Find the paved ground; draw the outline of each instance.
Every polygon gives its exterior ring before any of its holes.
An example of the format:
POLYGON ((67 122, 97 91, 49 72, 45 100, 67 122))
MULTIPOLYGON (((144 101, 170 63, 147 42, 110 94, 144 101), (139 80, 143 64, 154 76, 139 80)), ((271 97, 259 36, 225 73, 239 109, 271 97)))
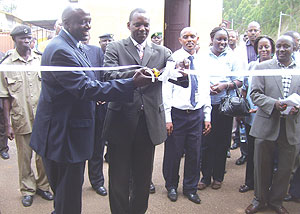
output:
MULTIPOLYGON (((248 192, 243 194, 238 192, 238 187, 244 182, 245 165, 241 166, 234 165, 234 161, 240 156, 238 149, 232 152, 232 158, 227 159, 227 173, 222 187, 219 191, 208 188, 202 191, 198 191, 202 200, 200 205, 196 205, 183 196, 181 184, 178 189, 179 195, 177 202, 171 202, 166 196, 162 174, 163 145, 159 145, 156 150, 155 163, 153 177, 153 181, 156 186, 156 193, 150 196, 148 214, 224 214, 235 214, 244 213, 244 209, 249 205, 253 197, 253 191, 248 192)), ((38 196, 34 196, 34 201, 32 206, 27 208, 23 207, 21 203, 21 196, 18 187, 18 175, 16 155, 16 149, 13 142, 9 142, 11 159, 7 160, 0 159, 0 214, 50 214, 52 210, 52 202, 47 201, 38 196)), ((82 214, 110 214, 109 206, 108 197, 103 197, 96 194, 90 186, 86 172, 86 179, 83 188, 83 205, 82 214)), ((292 214, 300 214, 300 204, 291 202, 283 204, 292 214)), ((104 166, 104 172, 106 180, 106 188, 107 186, 107 163, 104 166)), ((275 212, 270 209, 260 213, 271 214, 275 212)))

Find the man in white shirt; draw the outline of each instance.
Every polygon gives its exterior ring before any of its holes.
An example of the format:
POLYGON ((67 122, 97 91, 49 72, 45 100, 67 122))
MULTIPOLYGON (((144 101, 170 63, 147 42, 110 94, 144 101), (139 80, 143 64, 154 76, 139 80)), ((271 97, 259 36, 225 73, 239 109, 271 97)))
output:
MULTIPOLYGON (((198 204, 200 203, 200 199, 197 193, 197 186, 200 176, 200 156, 201 140, 202 134, 208 134, 211 128, 210 119, 211 107, 209 78, 205 75, 200 73, 196 75, 189 75, 189 79, 190 83, 188 88, 179 87, 169 82, 163 83, 163 96, 166 118, 166 124, 168 137, 165 143, 165 148, 163 166, 163 175, 166 182, 165 186, 168 192, 168 198, 172 201, 177 201, 177 190, 179 179, 179 171, 181 156, 185 151, 185 160, 183 186, 183 193, 191 201, 198 204)), ((189 60, 190 64, 190 70, 195 70, 197 67, 198 56, 196 54, 196 45, 199 38, 195 30, 189 27, 182 29, 179 40, 183 47, 172 54, 173 61, 180 62, 184 60, 189 60)), ((170 67, 167 63, 167 68, 170 67)))

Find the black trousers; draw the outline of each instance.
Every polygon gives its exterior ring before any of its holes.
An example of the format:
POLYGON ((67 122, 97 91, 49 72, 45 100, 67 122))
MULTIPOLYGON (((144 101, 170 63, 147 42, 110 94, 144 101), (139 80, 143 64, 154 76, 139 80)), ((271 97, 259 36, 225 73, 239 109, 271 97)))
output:
POLYGON ((85 162, 81 162, 72 164, 68 163, 60 163, 50 160, 46 158, 43 158, 43 161, 46 172, 50 186, 54 194, 54 204, 55 214, 80 214, 82 207, 82 187, 84 180, 85 162))
POLYGON ((172 107, 171 113, 173 126, 173 130, 172 134, 168 137, 165 143, 164 157, 163 162, 163 174, 165 181, 165 186, 168 191, 172 188, 177 189, 180 176, 179 175, 179 171, 182 154, 185 150, 184 172, 183 185, 183 191, 185 194, 197 192, 197 185, 199 181, 200 177, 200 167, 201 141, 204 117, 203 110, 199 109, 194 111, 188 112, 184 110, 180 110, 172 107))
POLYGON ((102 136, 103 124, 107 109, 107 104, 100 104, 102 105, 97 105, 96 110, 95 132, 95 140, 94 149, 92 157, 88 162, 88 172, 89 178, 91 185, 94 189, 98 189, 99 187, 104 185, 103 164, 103 156, 105 144, 105 140, 100 136, 102 136))
POLYGON ((201 180, 204 183, 208 185, 211 183, 211 179, 221 182, 223 181, 226 162, 226 157, 227 151, 230 146, 232 129, 233 118, 225 115, 221 115, 219 112, 219 105, 212 105, 211 119, 212 129, 210 133, 206 136, 203 136, 202 147, 202 161, 201 170, 203 176, 201 180))
POLYGON ((149 187, 151 179, 153 163, 153 158, 154 146, 151 141, 146 124, 144 113, 140 113, 140 116, 134 140, 130 142, 120 139, 119 142, 108 142, 109 168, 109 196, 110 206, 112 214, 141 214, 145 213, 148 207, 149 191, 149 187))
POLYGON ((246 129, 247 138, 248 152, 246 168, 245 184, 251 188, 254 188, 254 160, 253 162, 254 154, 254 146, 255 138, 249 134, 251 127, 250 125, 246 124, 245 123, 246 129))

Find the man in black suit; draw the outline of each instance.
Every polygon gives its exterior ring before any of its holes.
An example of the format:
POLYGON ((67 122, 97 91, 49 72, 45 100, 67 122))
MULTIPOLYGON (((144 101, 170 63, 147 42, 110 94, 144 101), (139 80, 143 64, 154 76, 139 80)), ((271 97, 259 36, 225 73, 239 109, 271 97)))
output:
MULTIPOLYGON (((77 214, 81 213, 81 206, 82 186, 84 178, 85 161, 91 158, 94 150, 95 124, 95 100, 110 101, 129 102, 133 100, 134 88, 151 83, 151 78, 144 75, 145 71, 142 69, 136 72, 132 79, 128 79, 105 82, 99 82, 96 78, 95 72, 90 70, 80 71, 72 70, 74 71, 42 72, 42 88, 33 129, 30 146, 43 158, 43 161, 50 185, 55 195, 54 202, 55 211, 52 213, 61 214, 77 214)), ((43 55, 41 65, 46 66, 91 67, 91 65, 86 55, 82 50, 80 41, 86 41, 89 34, 91 18, 89 13, 82 9, 74 7, 67 7, 62 14, 63 28, 57 37, 52 40, 46 48, 43 55)))
MULTIPOLYGON (((157 82, 148 86, 138 88, 134 93, 134 99, 132 103, 110 102, 104 124, 103 135, 108 141, 109 167, 109 195, 111 212, 114 214, 137 213, 145 213, 148 207, 149 189, 152 171, 154 146, 160 144, 166 139, 167 135, 162 97, 162 82, 157 82), (130 179, 132 185, 129 187, 130 179)), ((131 12, 127 26, 131 33, 131 36, 124 40, 109 43, 106 50, 104 61, 104 66, 133 65, 139 65, 160 70, 164 68, 171 55, 171 51, 165 47, 145 42, 150 30, 149 17, 145 10, 138 8, 131 12)), ((122 78, 131 74, 125 71, 123 72, 106 72, 104 77, 108 79, 113 78, 122 78)), ((183 83, 177 84, 184 84, 187 80, 183 78, 183 83)))

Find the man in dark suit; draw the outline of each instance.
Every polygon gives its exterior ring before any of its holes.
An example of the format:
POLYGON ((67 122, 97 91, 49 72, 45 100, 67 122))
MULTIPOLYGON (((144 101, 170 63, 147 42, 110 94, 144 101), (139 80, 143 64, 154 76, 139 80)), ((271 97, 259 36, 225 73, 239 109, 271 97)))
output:
POLYGON ((254 183, 255 197, 250 205, 246 208, 245 213, 250 214, 255 213, 262 209, 268 205, 279 214, 287 214, 288 212, 282 205, 283 200, 287 192, 291 173, 294 165, 296 155, 298 152, 297 146, 300 142, 300 133, 299 112, 299 108, 294 106, 287 114, 284 112, 288 106, 279 100, 285 98, 294 93, 300 95, 299 84, 300 86, 300 76, 288 75, 284 73, 288 69, 292 69, 299 68, 292 58, 292 54, 295 49, 293 39, 289 36, 280 36, 276 43, 276 58, 261 63, 256 66, 256 70, 267 69, 281 69, 283 76, 257 76, 253 77, 250 97, 258 108, 250 133, 255 138, 254 163, 254 183), (277 145, 278 149, 278 170, 274 175, 272 172, 273 167, 274 151, 277 145))
MULTIPOLYGON (((104 136, 108 141, 109 167, 109 195, 111 212, 114 214, 137 213, 145 213, 148 207, 149 189, 152 171, 154 146, 163 142, 167 136, 163 103, 162 99, 161 82, 157 82, 148 86, 138 88, 134 93, 134 101, 130 103, 113 102, 109 103, 103 131, 104 136), (129 187, 130 179, 132 185, 129 187)), ((106 50, 104 61, 104 66, 133 65, 140 65, 160 70, 164 68, 171 55, 171 51, 164 47, 152 43, 148 44, 146 41, 150 28, 149 17, 145 10, 138 8, 131 12, 127 26, 131 33, 131 37, 115 42, 109 43, 106 50)), ((106 72, 104 78, 112 78, 123 77, 130 74, 127 72, 122 72, 116 73, 106 72)))
MULTIPOLYGON (((151 78, 144 75, 145 71, 141 69, 136 72, 132 79, 118 80, 106 82, 97 82, 95 72, 90 70, 82 71, 72 71, 42 72, 42 89, 40 97, 33 129, 30 146, 43 158, 43 161, 50 185, 55 195, 54 202, 55 211, 52 213, 61 214, 77 214, 81 213, 81 206, 82 186, 84 178, 85 161, 91 158, 94 150, 95 124, 95 100, 110 101, 129 102, 133 100, 134 88, 151 83, 151 78)), ((63 28, 57 37, 52 40, 46 48, 42 58, 41 65, 49 66, 90 67, 90 62, 86 55, 82 50, 80 41, 87 40, 90 28, 91 19, 90 14, 80 8, 72 7, 67 7, 62 14, 63 28)))

